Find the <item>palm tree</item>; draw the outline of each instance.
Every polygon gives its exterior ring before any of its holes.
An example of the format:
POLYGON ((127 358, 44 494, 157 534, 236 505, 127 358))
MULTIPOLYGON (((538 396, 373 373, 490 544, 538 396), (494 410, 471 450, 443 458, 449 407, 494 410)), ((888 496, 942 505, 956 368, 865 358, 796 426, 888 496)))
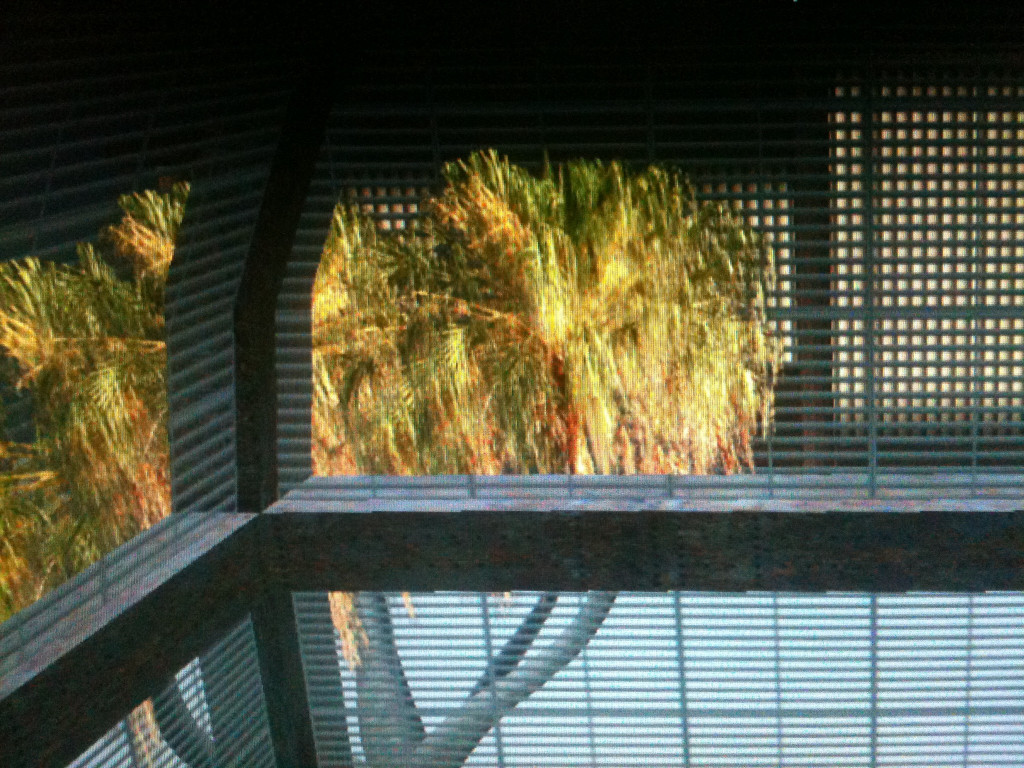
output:
POLYGON ((163 311, 164 286, 189 187, 177 183, 166 195, 150 191, 121 197, 122 221, 104 232, 99 245, 79 244, 77 266, 61 265, 28 258, 0 265, 0 347, 13 364, 11 369, 16 387, 31 391, 37 439, 29 444, 5 443, 0 450, 0 528, 4 532, 0 564, 0 621, 169 513, 167 421, 163 311))
MULTIPOLYGON (((31 443, 3 443, 0 452, 0 621, 24 607, 170 512, 163 310, 165 282, 189 189, 182 182, 165 193, 150 191, 121 197, 122 220, 102 233, 98 244, 79 244, 77 266, 60 265, 29 258, 0 265, 0 344, 9 361, 7 372, 16 387, 31 392, 37 438, 31 443)), ((176 685, 170 687, 156 708, 148 701, 132 712, 122 725, 135 766, 152 766, 162 721, 183 702, 176 685)))
MULTIPOLYGON (((632 176, 616 163, 574 162, 536 177, 488 151, 447 167, 444 190, 426 204, 427 215, 412 230, 386 235, 355 209, 338 206, 314 288, 314 462, 318 474, 549 473, 731 473, 754 468, 749 439, 758 425, 767 430, 780 347, 766 320, 766 299, 775 279, 771 254, 726 206, 699 202, 680 175, 653 167, 632 176)), ((615 594, 591 593, 558 643, 525 661, 525 653, 558 596, 546 594, 461 707, 428 736, 412 699, 393 637, 388 603, 382 595, 363 593, 333 614, 356 670, 363 751, 373 768, 404 764, 419 766, 460 765, 497 720, 578 655, 611 610, 615 594)))
MULTIPOLYGON (((385 236, 351 209, 338 208, 314 290, 314 463, 319 474, 736 472, 751 466, 750 433, 768 425, 778 348, 766 324, 764 302, 774 274, 769 252, 725 207, 699 204, 680 176, 655 168, 630 176, 617 164, 577 162, 535 178, 490 152, 447 168, 447 184, 418 227, 401 236, 385 236)), ((122 197, 123 219, 94 245, 81 245, 75 268, 25 260, 0 266, 0 346, 13 362, 15 383, 33 393, 38 436, 32 444, 0 444, 0 611, 14 611, 169 512, 163 289, 189 188, 178 184, 165 194, 150 192, 122 197)), ((523 658, 558 597, 545 593, 458 711, 428 735, 407 687, 391 629, 390 607, 381 594, 331 595, 329 606, 357 678, 364 752, 375 768, 401 760, 416 765, 459 765, 494 723, 579 654, 612 608, 614 594, 592 593, 557 642, 529 659, 523 658)), ((192 722, 175 684, 125 723, 139 765, 153 753, 157 731, 185 762, 199 766, 213 760, 210 739, 198 725, 174 736, 161 722, 192 722)))

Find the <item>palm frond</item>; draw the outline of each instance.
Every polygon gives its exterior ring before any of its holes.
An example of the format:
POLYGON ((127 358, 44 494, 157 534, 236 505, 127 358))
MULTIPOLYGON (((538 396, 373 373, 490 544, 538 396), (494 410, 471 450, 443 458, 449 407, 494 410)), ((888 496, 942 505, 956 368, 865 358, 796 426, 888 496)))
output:
POLYGON ((37 439, 31 446, 7 447, 0 455, 0 525, 12 533, 5 540, 0 587, 0 610, 15 611, 169 513, 166 383, 166 352, 163 337, 163 287, 189 187, 179 184, 168 194, 146 192, 120 198, 124 218, 104 233, 100 245, 79 244, 77 266, 44 263, 31 257, 0 265, 0 348, 15 364, 14 383, 33 394, 37 439), (126 261, 132 269, 126 277, 118 272, 117 263, 126 261))
POLYGON ((317 280, 314 333, 319 396, 316 413, 326 420, 317 445, 330 444, 330 425, 345 425, 333 451, 349 447, 352 471, 431 472, 701 472, 752 469, 748 438, 757 427, 768 429, 779 349, 767 320, 766 299, 775 278, 770 251, 726 206, 697 202, 692 186, 677 174, 654 167, 630 176, 616 163, 575 161, 536 178, 489 150, 447 167, 445 189, 426 204, 423 226, 399 236, 385 236, 355 210, 339 208, 317 280), (349 397, 358 378, 359 398, 349 397))

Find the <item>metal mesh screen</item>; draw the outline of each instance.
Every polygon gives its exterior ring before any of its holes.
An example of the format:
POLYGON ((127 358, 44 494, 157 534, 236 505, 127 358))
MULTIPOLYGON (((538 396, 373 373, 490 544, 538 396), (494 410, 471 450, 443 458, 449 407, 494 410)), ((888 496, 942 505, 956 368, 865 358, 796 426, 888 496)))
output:
MULTIPOLYGON (((620 593, 599 630, 579 654, 532 695, 508 711, 477 694, 474 713, 491 723, 464 764, 485 766, 774 765, 868 766, 1019 765, 1024 749, 1024 600, 1020 593, 967 594, 620 593)), ((460 765, 467 746, 458 733, 460 724, 471 731, 468 698, 479 681, 488 679, 488 659, 499 687, 517 675, 500 676, 498 658, 538 601, 540 593, 433 593, 384 596, 397 656, 385 666, 372 658, 386 647, 371 639, 361 662, 369 672, 352 671, 341 655, 341 640, 306 642, 307 678, 322 765, 338 765, 336 747, 342 737, 358 759, 388 738, 408 738, 410 711, 423 723, 424 743, 436 747, 434 765, 460 765), (399 663, 415 708, 396 705, 386 717, 376 706, 375 694, 394 690, 399 663), (335 689, 340 669, 345 701, 321 692, 335 689)), ((553 652, 584 599, 584 594, 561 594, 521 664, 553 652)), ((325 594, 295 594, 297 608, 326 598, 325 594)), ((409 764, 418 764, 415 746, 405 753, 409 764)))
POLYGON ((840 278, 833 284, 832 307, 845 318, 836 320, 834 393, 841 422, 867 425, 871 466, 926 460, 933 464, 980 467, 1020 462, 1024 326, 1020 318, 1024 270, 1021 236, 1021 89, 1009 85, 979 84, 961 79, 937 85, 916 78, 907 84, 886 83, 866 92, 859 86, 837 87, 837 97, 856 105, 833 115, 834 122, 836 262, 840 278))

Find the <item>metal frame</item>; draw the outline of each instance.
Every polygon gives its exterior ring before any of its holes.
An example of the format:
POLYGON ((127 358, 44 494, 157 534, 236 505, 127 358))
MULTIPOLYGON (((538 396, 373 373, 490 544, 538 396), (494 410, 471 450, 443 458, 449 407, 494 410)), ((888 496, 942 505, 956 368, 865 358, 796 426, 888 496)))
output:
MULTIPOLYGON (((278 765, 311 765, 315 758, 295 624, 289 593, 302 590, 472 589, 775 590, 969 591, 1024 589, 1024 499, 947 498, 855 500, 833 477, 802 477, 844 499, 808 501, 791 496, 743 492, 724 500, 700 491, 652 490, 649 478, 618 480, 633 487, 615 492, 579 478, 544 478, 531 491, 506 478, 484 495, 475 481, 452 478, 439 491, 413 487, 417 481, 375 480, 376 494, 357 487, 354 499, 312 480, 261 515, 179 514, 139 537, 0 628, 0 763, 9 766, 61 766, 76 756, 142 700, 159 692, 181 667, 248 615, 252 615, 278 765)), ((277 497, 274 340, 277 301, 332 93, 318 80, 295 98, 284 125, 245 263, 234 315, 237 434, 237 508, 263 511, 277 497)))
POLYGON ((172 517, 133 540, 3 625, 0 641, 0 761, 9 766, 65 766, 136 705, 164 688, 179 669, 210 647, 250 612, 259 577, 257 564, 244 554, 256 549, 254 515, 198 513, 172 517))
MULTIPOLYGON (((854 503, 757 498, 710 501, 702 494, 677 494, 669 501, 644 490, 644 477, 633 478, 633 494, 613 493, 575 477, 575 499, 568 500, 563 478, 542 478, 549 490, 526 494, 527 478, 500 478, 507 490, 471 498, 468 479, 453 478, 446 493, 429 493, 416 478, 380 478, 389 488, 375 497, 335 502, 333 511, 294 510, 287 498, 260 515, 180 514, 140 536, 3 627, 0 690, 0 761, 6 766, 62 766, 79 754, 142 700, 159 692, 178 670, 248 614, 253 618, 278 765, 315 764, 306 694, 302 685, 294 623, 277 620, 291 611, 290 592, 310 590, 557 590, 870 591, 875 592, 1024 590, 1024 500, 933 499, 854 503), (26 630, 36 639, 30 653, 20 652, 19 635, 26 630), (104 597, 112 567, 123 590, 104 597), (125 560, 126 547, 151 554, 125 560)), ((350 478, 349 491, 365 489, 367 478, 350 478)))
MULTIPOLYGON (((295 235, 324 135, 332 101, 331 71, 320 57, 314 57, 309 73, 294 93, 285 116, 236 297, 234 320, 235 350, 235 393, 237 441, 237 508, 261 512, 278 497, 277 434, 277 396, 275 365, 276 303, 294 245, 295 235)), ((268 719, 277 765, 316 765, 316 746, 304 680, 298 629, 290 593, 261 579, 261 588, 251 607, 259 668, 263 680, 268 719)), ((260 563, 272 548, 261 540, 260 563)))

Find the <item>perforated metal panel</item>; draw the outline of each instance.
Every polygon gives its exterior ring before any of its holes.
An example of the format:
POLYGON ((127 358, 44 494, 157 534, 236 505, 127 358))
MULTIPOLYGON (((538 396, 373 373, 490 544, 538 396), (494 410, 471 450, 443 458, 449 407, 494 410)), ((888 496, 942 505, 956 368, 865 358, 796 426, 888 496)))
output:
POLYGON ((842 277, 832 285, 831 308, 835 313, 834 360, 841 362, 833 382, 840 422, 865 425, 860 440, 867 438, 871 467, 918 460, 943 465, 988 467, 1022 462, 1020 432, 1024 410, 1024 249, 1021 244, 1021 152, 1024 148, 1022 91, 1010 76, 990 77, 981 82, 965 76, 930 77, 897 71, 881 76, 874 84, 837 86, 837 98, 853 108, 841 108, 833 115, 835 211, 836 264, 842 277))

